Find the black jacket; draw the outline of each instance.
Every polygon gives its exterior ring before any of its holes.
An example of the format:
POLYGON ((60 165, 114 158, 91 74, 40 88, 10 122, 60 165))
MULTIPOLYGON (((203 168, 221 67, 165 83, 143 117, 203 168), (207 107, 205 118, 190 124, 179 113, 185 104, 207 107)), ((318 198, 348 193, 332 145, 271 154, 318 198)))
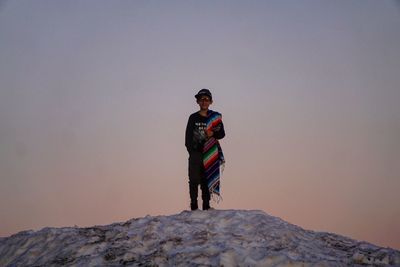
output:
MULTIPOLYGON (((206 126, 207 118, 199 114, 199 112, 195 112, 189 116, 189 117, 186 129, 185 138, 185 145, 189 154, 193 151, 197 151, 202 152, 203 150, 203 146, 205 142, 207 137, 206 132, 206 126)), ((217 139, 222 139, 225 135, 224 126, 222 122, 217 129, 213 129, 214 132, 213 137, 217 139)))

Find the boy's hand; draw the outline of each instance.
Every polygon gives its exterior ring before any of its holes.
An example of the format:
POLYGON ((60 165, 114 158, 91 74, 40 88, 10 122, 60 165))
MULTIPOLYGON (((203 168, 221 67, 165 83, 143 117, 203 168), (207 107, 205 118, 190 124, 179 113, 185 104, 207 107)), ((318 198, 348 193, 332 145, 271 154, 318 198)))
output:
POLYGON ((212 137, 213 135, 213 131, 209 130, 206 131, 207 137, 212 137))

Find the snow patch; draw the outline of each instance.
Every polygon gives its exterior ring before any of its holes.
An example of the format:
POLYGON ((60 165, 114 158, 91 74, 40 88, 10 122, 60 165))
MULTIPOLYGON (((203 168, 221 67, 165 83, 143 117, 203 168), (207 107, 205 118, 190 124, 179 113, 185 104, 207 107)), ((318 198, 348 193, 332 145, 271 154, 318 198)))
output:
POLYGON ((0 266, 60 266, 117 266, 121 265, 142 266, 194 266, 201 265, 224 266, 358 266, 366 265, 383 266, 400 266, 400 252, 389 248, 383 248, 365 242, 361 242, 335 234, 310 231, 291 224, 258 210, 214 210, 198 211, 184 211, 178 214, 167 216, 148 216, 110 225, 81 228, 76 227, 56 228, 47 227, 39 231, 24 231, 8 237, 0 239, 0 266))

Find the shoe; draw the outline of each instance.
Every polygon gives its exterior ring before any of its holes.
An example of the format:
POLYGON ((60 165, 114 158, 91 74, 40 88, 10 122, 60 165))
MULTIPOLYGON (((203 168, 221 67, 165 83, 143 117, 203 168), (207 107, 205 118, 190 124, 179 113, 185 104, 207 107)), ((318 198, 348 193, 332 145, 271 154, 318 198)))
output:
POLYGON ((203 210, 207 210, 211 208, 209 204, 210 203, 205 202, 207 203, 203 203, 203 207, 202 205, 203 210))
POLYGON ((198 204, 196 203, 191 203, 190 206, 192 211, 195 210, 199 209, 198 208, 198 204))

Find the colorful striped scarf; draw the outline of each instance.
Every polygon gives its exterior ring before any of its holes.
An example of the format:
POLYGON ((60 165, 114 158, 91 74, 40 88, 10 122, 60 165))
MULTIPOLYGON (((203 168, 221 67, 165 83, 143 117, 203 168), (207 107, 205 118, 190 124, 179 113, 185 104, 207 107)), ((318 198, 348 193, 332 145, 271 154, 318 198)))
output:
MULTIPOLYGON (((203 162, 205 169, 205 173, 207 181, 208 187, 211 197, 216 196, 217 198, 217 203, 221 199, 220 190, 220 178, 222 174, 225 162, 221 147, 217 139, 211 136, 204 144, 203 153, 203 162)), ((207 116, 207 130, 212 130, 220 124, 222 123, 222 117, 220 113, 213 111, 209 110, 207 116)))

